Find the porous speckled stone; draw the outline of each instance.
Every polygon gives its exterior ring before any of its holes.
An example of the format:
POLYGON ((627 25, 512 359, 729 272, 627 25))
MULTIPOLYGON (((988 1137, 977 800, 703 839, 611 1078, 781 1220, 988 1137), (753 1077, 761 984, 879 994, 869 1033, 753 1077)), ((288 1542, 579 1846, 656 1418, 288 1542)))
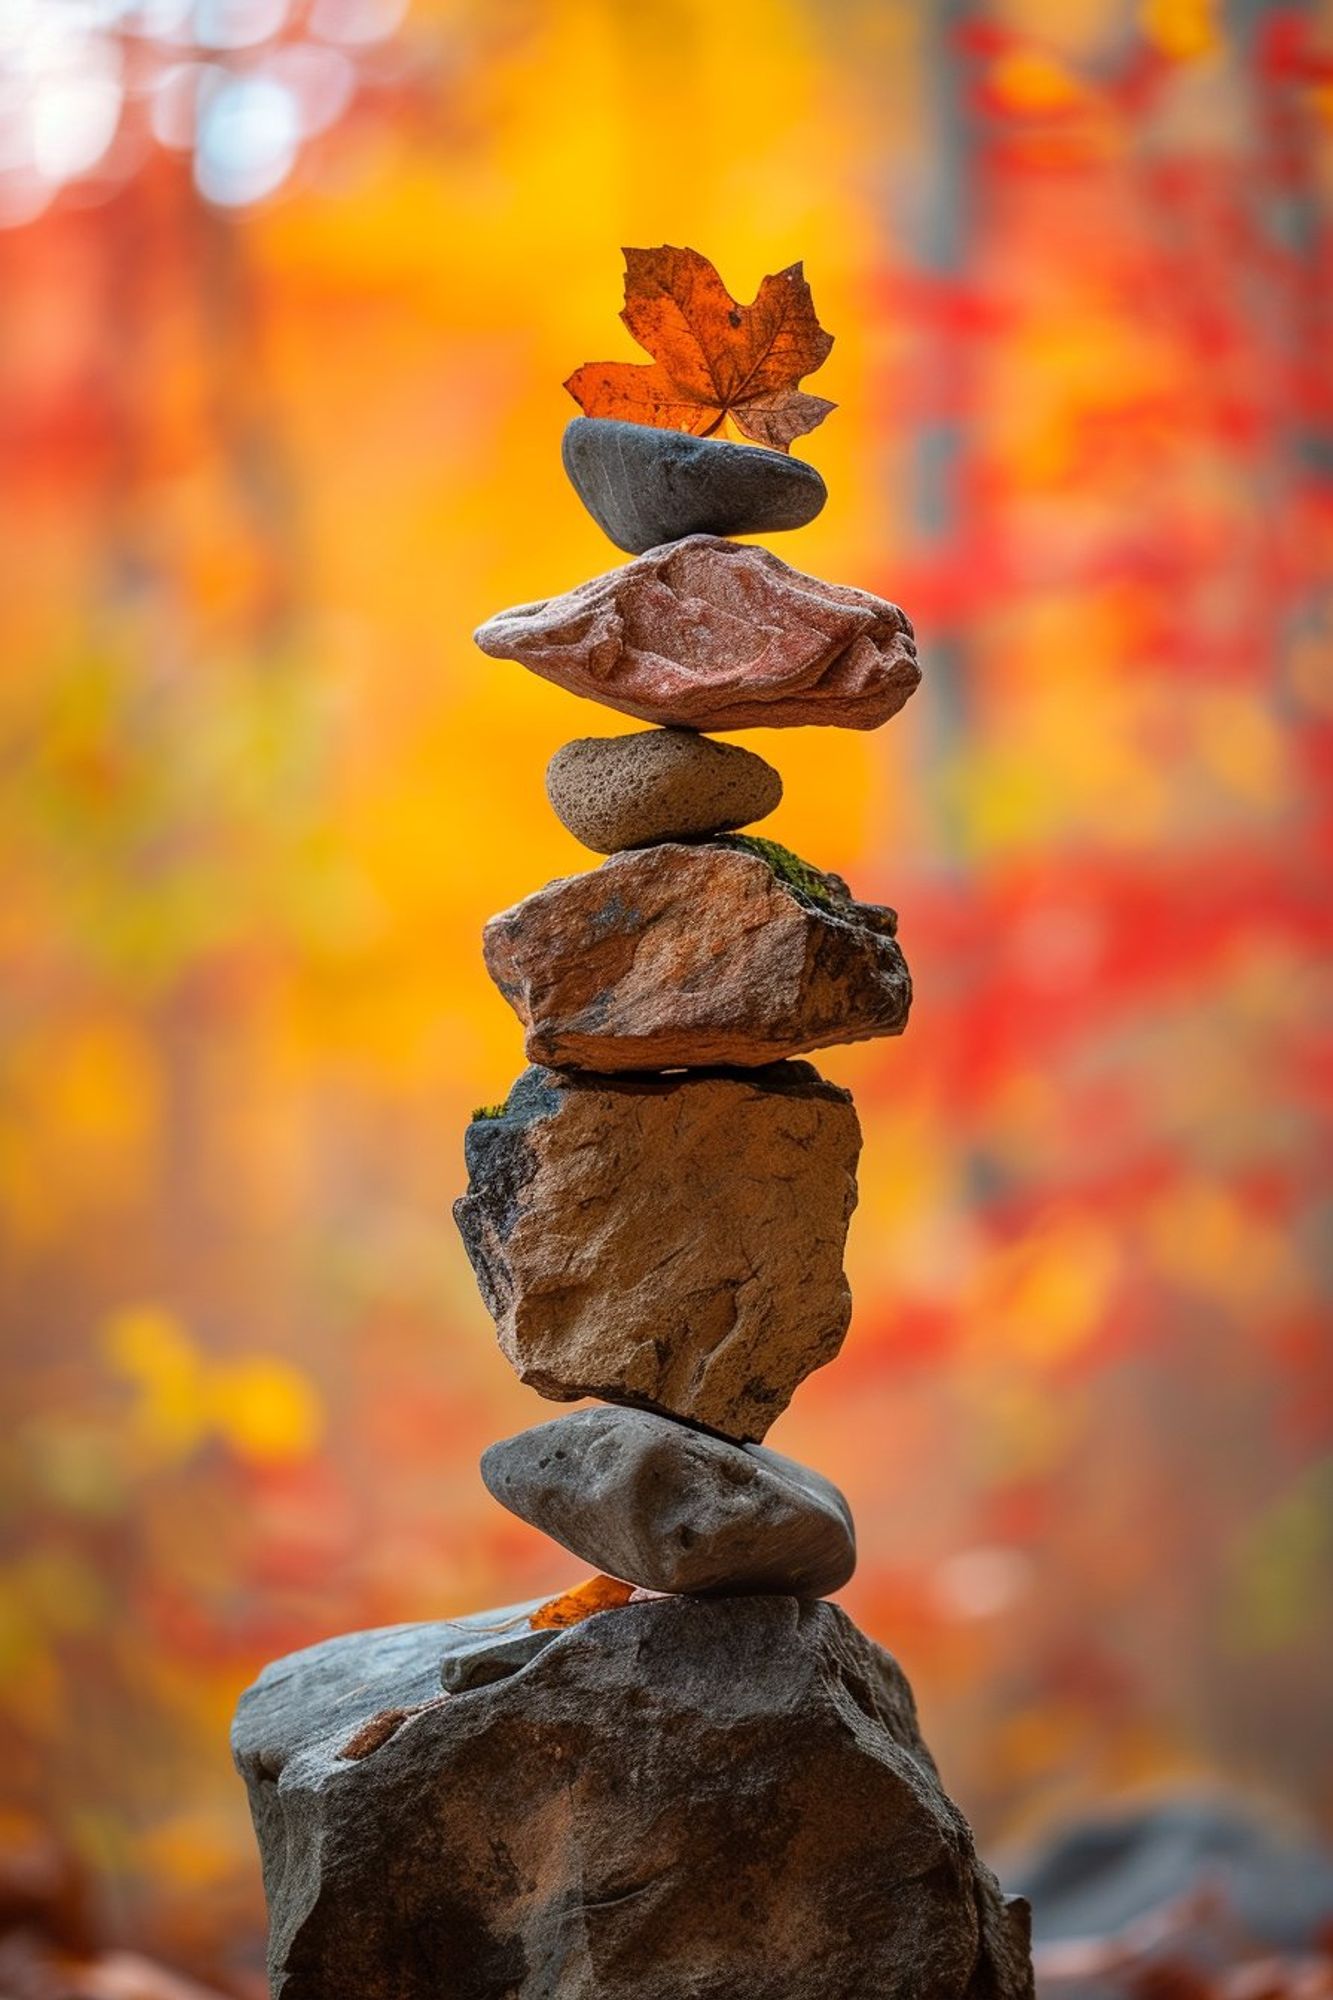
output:
POLYGON ((713 730, 811 725, 874 729, 899 710, 921 680, 911 624, 902 609, 863 590, 832 584, 793 569, 765 548, 695 534, 644 554, 629 564, 552 599, 508 609, 487 620, 474 635, 479 648, 492 657, 516 660, 546 680, 648 722, 713 730))
POLYGON ((747 826, 769 815, 782 800, 782 781, 777 771, 763 759, 739 746, 719 743, 688 729, 656 729, 615 738, 580 738, 557 750, 546 770, 546 792, 554 811, 571 834, 594 851, 607 854, 663 840, 698 837, 747 826))
POLYGON ((603 1406, 578 1411, 489 1446, 481 1459, 482 1478, 497 1501, 602 1572, 657 1592, 826 1595, 846 1584, 856 1564, 851 1512, 838 1488, 813 1470, 762 1446, 742 1446, 649 1411, 603 1406))
POLYGON ((896 916, 886 907, 856 903, 840 878, 811 868, 775 845, 745 836, 726 836, 699 846, 665 843, 614 855, 596 870, 558 880, 487 923, 482 943, 486 967, 524 1026, 528 1059, 554 1066, 610 1072, 718 1065, 750 1067, 826 1046, 903 1032, 911 1005, 911 979, 895 938, 896 916))
POLYGON ((578 417, 567 426, 561 447, 565 470, 588 511, 618 547, 634 554, 699 532, 723 536, 759 534, 802 527, 816 517, 828 499, 825 482, 815 467, 778 451, 624 421, 578 417))
MULTIPOLYGON (((276 1662, 241 1699, 232 1737, 261 1845, 270 1921, 269 1966, 273 2000, 678 2000, 1032 2000, 1026 1905, 1006 1900, 937 1778, 902 1670, 834 1604, 764 1596, 711 1599, 673 1597, 606 1610, 558 1634, 520 1671, 457 1695, 441 1694, 442 1666, 455 1642, 449 1627, 426 1625, 350 1635, 276 1662)), ((525 1621, 533 1606, 491 1612, 492 1625, 525 1621)))
POLYGON ((500 1111, 474 1118, 464 1139, 470 1186, 453 1211, 505 1355, 526 1383, 558 1402, 588 1396, 660 1410, 744 1441, 761 1439, 806 1375, 838 1353, 852 1308, 842 1260, 855 1195, 860 1129, 850 1095, 801 1062, 741 1074, 698 1072, 675 1078, 587 1076, 535 1069, 523 1073, 500 1111))

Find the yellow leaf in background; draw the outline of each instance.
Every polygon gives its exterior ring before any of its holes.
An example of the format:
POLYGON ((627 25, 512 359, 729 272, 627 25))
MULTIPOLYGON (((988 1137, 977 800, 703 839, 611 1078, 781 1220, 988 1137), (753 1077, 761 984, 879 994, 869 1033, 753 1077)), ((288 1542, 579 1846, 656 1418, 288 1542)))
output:
POLYGON ((106 1354, 113 1367, 130 1381, 137 1395, 132 1419, 147 1449, 156 1457, 167 1462, 183 1459, 198 1445, 207 1430, 210 1412, 204 1367, 182 1323, 165 1308, 142 1304, 115 1313, 106 1326, 104 1341, 106 1354))
POLYGON ((975 1402, 979 1423, 978 1435, 985 1438, 982 1461, 988 1480, 998 1483, 1050 1476, 1067 1450, 1070 1430, 1078 1424, 1078 1395, 1066 1386, 1057 1398, 1035 1377, 1021 1375, 1013 1366, 1012 1357, 993 1328, 989 1372, 977 1375, 967 1386, 967 1394, 975 1402))
POLYGON ((997 60, 990 73, 990 85, 1011 107, 1028 112, 1049 112, 1067 109, 1082 102, 1088 94, 1080 79, 1074 76, 1050 53, 1035 48, 1009 52, 997 60))
POLYGON ((1032 1247, 1032 1257, 1016 1275, 1006 1314, 1006 1332, 1014 1350, 1037 1361, 1056 1362, 1077 1349, 1099 1326, 1105 1300, 1118 1271, 1114 1241, 1108 1231, 1074 1220, 1038 1240, 1032 1247))
POLYGON ((148 1829, 137 1842, 137 1858, 154 1880, 168 1880, 181 1888, 199 1891, 211 1890, 226 1879, 235 1857, 227 1826, 215 1812, 202 1808, 180 1813, 148 1829))
POLYGON ((1079 1217, 1051 1217, 1028 1235, 992 1255, 980 1268, 966 1304, 971 1346, 977 1353, 1000 1352, 1010 1361, 1021 1360, 1036 1368, 1058 1365, 1097 1333, 1120 1265, 1113 1234, 1079 1217))
POLYGON ((0 1215, 9 1241, 17 1248, 33 1250, 42 1244, 59 1243, 66 1218, 60 1208, 52 1202, 49 1178, 42 1171, 30 1132, 14 1117, 0 1123, 0 1215))
POLYGON ((1290 800, 1294 782, 1285 739, 1274 716, 1266 713, 1240 691, 1217 690, 1199 704, 1196 712, 1200 757, 1236 796, 1257 807, 1272 807, 1290 800))
POLYGON ((180 1321, 166 1309, 153 1305, 136 1305, 120 1309, 108 1320, 104 1335, 104 1349, 114 1368, 143 1385, 170 1375, 175 1376, 198 1365, 193 1346, 180 1321))
POLYGON ((1241 1655, 1289 1645, 1318 1619, 1333 1550, 1333 1458, 1325 1458, 1308 1469, 1253 1522, 1230 1555, 1232 1574, 1224 1612, 1230 1645, 1241 1655))
POLYGON ((308 1456, 317 1446, 323 1427, 323 1410, 315 1388, 302 1373, 286 1361, 274 1357, 252 1356, 218 1363, 210 1370, 210 1405, 217 1430, 241 1456, 263 1463, 276 1463, 308 1456))
POLYGON ((180 1462, 212 1436, 220 1436, 238 1455, 258 1463, 280 1463, 308 1456, 317 1446, 323 1430, 323 1409, 315 1388, 301 1371, 280 1357, 253 1355, 213 1360, 199 1353, 181 1322, 164 1307, 141 1305, 118 1312, 107 1325, 104 1348, 113 1367, 132 1382, 137 1396, 132 1418, 143 1448, 158 1462, 180 1462))
POLYGON ((1025 760, 1003 751, 961 754, 943 771, 940 785, 959 816, 972 851, 986 853, 1034 843, 1049 833, 1053 795, 1049 771, 1033 760, 1025 760))
POLYGON ((1144 35, 1165 54, 1179 60, 1198 58, 1217 49, 1221 41, 1213 0, 1144 0, 1140 17, 1144 35))
POLYGON ((12 1574, 0 1574, 0 1712, 20 1729, 40 1739, 51 1735, 58 1726, 65 1702, 64 1676, 37 1610, 29 1600, 20 1580, 12 1574))
POLYGON ((156 1062, 148 1039, 123 1020, 91 1023, 51 1040, 44 1085, 49 1096, 52 1122, 83 1141, 108 1142, 120 1147, 140 1147, 152 1131, 158 1114, 159 1081, 156 1062))
POLYGON ((5 1590, 24 1603, 44 1637, 73 1636, 96 1631, 108 1611, 108 1597, 104 1579, 94 1566, 70 1549, 38 1547, 23 1557, 5 1579, 5 1590))
POLYGON ((1295 1275, 1282 1232, 1247 1210, 1224 1185, 1197 1177, 1165 1191, 1146 1213, 1146 1229, 1150 1249, 1162 1273, 1184 1288, 1237 1307, 1244 1301, 1276 1303, 1292 1299, 1295 1275))

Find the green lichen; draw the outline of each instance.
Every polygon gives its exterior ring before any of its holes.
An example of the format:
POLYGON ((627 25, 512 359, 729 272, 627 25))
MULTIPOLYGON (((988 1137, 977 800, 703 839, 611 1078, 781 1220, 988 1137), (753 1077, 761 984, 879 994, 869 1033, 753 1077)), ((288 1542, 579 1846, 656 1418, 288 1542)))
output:
POLYGON ((840 900, 833 892, 825 875, 791 851, 774 841, 756 836, 738 834, 724 837, 724 844, 753 853, 767 864, 777 878, 797 895, 823 908, 834 909, 840 908, 840 900))
POLYGON ((474 1109, 471 1114, 471 1122, 500 1119, 507 1113, 507 1100, 499 1103, 481 1106, 474 1109))

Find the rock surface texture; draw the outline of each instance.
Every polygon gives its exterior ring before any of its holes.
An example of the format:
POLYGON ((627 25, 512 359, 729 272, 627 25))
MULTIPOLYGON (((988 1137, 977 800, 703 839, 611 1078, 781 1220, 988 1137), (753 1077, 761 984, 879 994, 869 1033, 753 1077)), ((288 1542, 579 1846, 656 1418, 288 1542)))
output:
POLYGON ((668 1079, 581 1076, 533 1068, 520 1077, 500 1115, 475 1118, 465 1141, 470 1186, 453 1210, 504 1351, 523 1380, 554 1401, 588 1396, 660 1410, 744 1441, 760 1440, 806 1374, 834 1357, 847 1330, 851 1301, 841 1261, 854 1198, 860 1131, 849 1093, 821 1079, 809 1064, 794 1062, 740 1076, 703 1073, 668 1079))
POLYGON ((699 532, 720 536, 759 534, 804 526, 818 515, 828 498, 825 483, 815 467, 776 451, 618 420, 575 418, 565 431, 561 449, 565 470, 586 508, 617 547, 635 554, 699 532))
POLYGON ((693 534, 557 597, 501 612, 478 628, 475 642, 491 657, 516 660, 546 680, 648 722, 715 730, 819 724, 870 730, 887 720, 907 701, 920 679, 911 624, 900 608, 859 589, 826 583, 791 568, 765 549, 693 534))
POLYGON ((896 939, 893 911, 855 903, 839 877, 820 874, 767 843, 724 840, 697 846, 668 843, 616 855, 596 870, 556 881, 490 921, 482 939, 486 967, 525 1027, 528 1059, 555 1066, 611 1072, 711 1065, 754 1066, 825 1046, 902 1032, 910 1010, 911 981, 896 939))
MULTIPOLYGON (((976 1855, 965 1821, 942 1791, 900 1669, 834 1606, 775 1596, 713 1600, 670 1598, 604 1612, 552 1638, 526 1668, 469 1692, 441 1697, 442 1668, 461 1628, 431 1624, 349 1636, 275 1663, 242 1699, 232 1739, 260 1838, 271 1915, 270 1970, 274 2000, 765 2000, 1030 2000, 1025 1906, 1008 1902, 976 1855)), ((530 1606, 490 1615, 521 1624, 530 1606)))
POLYGON ((760 1445, 741 1446, 647 1411, 595 1406, 546 1423, 488 1447, 481 1461, 482 1477, 495 1499, 600 1571, 649 1589, 670 1593, 780 1593, 804 1598, 825 1596, 847 1583, 856 1562, 851 1512, 837 1487, 816 1473, 760 1445))
POLYGON ((600 1572, 544 1601, 448 1622, 351 1635, 276 1663, 242 1699, 233 1736, 263 1854, 273 2000, 1033 2000, 1027 1904, 1004 1898, 939 1782, 900 1669, 825 1598, 852 1575, 857 1550, 849 1507, 835 1485, 760 1444, 805 1377, 838 1355, 852 1310, 843 1261, 862 1137, 850 1094, 791 1056, 903 1031, 912 1000, 894 914, 747 828, 780 803, 782 780, 765 760, 699 732, 815 724, 871 730, 899 711, 920 680, 912 626, 895 604, 812 577, 724 536, 803 524, 827 497, 818 473, 785 455, 653 427, 674 413, 702 429, 731 418, 783 444, 832 407, 797 387, 829 351, 799 265, 775 275, 742 307, 695 251, 627 251, 626 323, 653 363, 588 364, 565 385, 603 408, 647 410, 654 426, 577 419, 564 438, 568 474, 592 514, 636 559, 561 596, 498 614, 476 633, 483 651, 661 729, 567 743, 547 769, 549 800, 569 832, 609 860, 530 895, 486 925, 484 961, 522 1024, 531 1061, 503 1105, 476 1113, 464 1142, 469 1184, 453 1211, 503 1352, 525 1383, 552 1401, 603 1400, 490 1446, 481 1469, 494 1498, 600 1572))
POLYGON ((782 778, 767 761, 736 745, 721 744, 687 729, 655 729, 615 738, 580 738, 565 745, 551 758, 546 775, 547 798, 566 829, 592 850, 605 854, 665 840, 698 837, 747 826, 771 813, 782 800, 782 778))

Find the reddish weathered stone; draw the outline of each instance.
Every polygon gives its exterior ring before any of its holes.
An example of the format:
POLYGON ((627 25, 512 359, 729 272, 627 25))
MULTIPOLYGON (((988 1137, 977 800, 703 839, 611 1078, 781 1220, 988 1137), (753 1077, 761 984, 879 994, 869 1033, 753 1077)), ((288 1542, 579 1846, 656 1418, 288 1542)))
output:
POLYGON ((713 1065, 751 1067, 817 1048, 902 1032, 912 993, 891 910, 855 903, 839 878, 809 868, 773 844, 740 836, 693 846, 673 842, 617 854, 596 870, 556 881, 487 924, 483 949, 489 972, 524 1024, 528 1059, 559 1067, 613 1072, 713 1065))
POLYGON ((478 628, 475 641, 490 656, 517 660, 545 679, 647 722, 716 730, 820 724, 867 730, 881 725, 902 706, 920 681, 911 624, 899 607, 859 589, 826 583, 792 568, 763 548, 695 534, 651 551, 629 564, 552 599, 499 613, 478 628))
POLYGON ((851 1300, 841 1261, 856 1189, 860 1131, 850 1094, 823 1080, 808 1064, 793 1062, 742 1076, 705 1073, 670 1079, 573 1076, 536 1068, 523 1074, 499 1113, 474 1118, 465 1141, 470 1186, 453 1211, 505 1354, 525 1382, 555 1401, 590 1395, 659 1410, 748 1442, 760 1440, 807 1374, 836 1355, 848 1326, 851 1300))

